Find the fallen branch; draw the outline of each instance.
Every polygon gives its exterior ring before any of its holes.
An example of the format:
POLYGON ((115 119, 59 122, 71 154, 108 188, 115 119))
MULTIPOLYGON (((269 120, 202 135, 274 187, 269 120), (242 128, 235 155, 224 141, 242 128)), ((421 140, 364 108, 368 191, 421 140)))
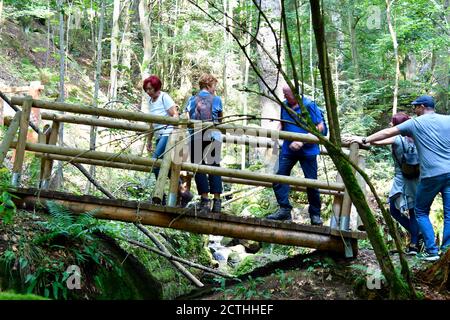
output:
POLYGON ((169 253, 164 252, 140 242, 135 240, 131 240, 120 238, 119 239, 130 243, 137 246, 148 250, 152 252, 162 256, 170 260, 178 261, 179 262, 187 265, 191 267, 199 269, 209 273, 216 274, 223 277, 228 278, 234 278, 234 276, 227 274, 217 270, 212 269, 196 263, 189 261, 173 255, 169 253))
MULTIPOLYGON (((151 239, 158 248, 163 252, 167 254, 171 254, 170 253, 164 245, 158 240, 156 236, 141 224, 135 222, 134 225, 141 231, 150 239, 151 239)), ((177 261, 172 260, 168 259, 174 266, 176 268, 185 276, 195 285, 198 287, 204 287, 204 284, 202 283, 183 266, 177 261)))

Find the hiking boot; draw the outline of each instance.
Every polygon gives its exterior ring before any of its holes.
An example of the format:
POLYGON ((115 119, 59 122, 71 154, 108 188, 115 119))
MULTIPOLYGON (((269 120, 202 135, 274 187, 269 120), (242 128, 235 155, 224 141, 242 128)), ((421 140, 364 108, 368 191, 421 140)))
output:
POLYGON ((196 203, 195 204, 194 206, 196 210, 207 212, 210 212, 210 206, 211 208, 210 200, 207 198, 201 198, 201 200, 196 203))
POLYGON ((414 256, 418 254, 419 252, 419 250, 417 246, 412 244, 411 243, 405 251, 406 256, 407 255, 414 256))
POLYGON ((311 225, 322 226, 323 224, 323 222, 320 216, 318 216, 314 215, 316 216, 311 216, 311 225))
POLYGON ((417 255, 419 259, 426 261, 435 261, 439 260, 440 256, 436 253, 429 253, 425 251, 426 252, 421 253, 417 255))
POLYGON ((193 195, 190 191, 186 191, 184 192, 180 192, 180 207, 185 208, 189 202, 193 199, 194 196, 193 195))
POLYGON ((220 213, 221 211, 221 206, 222 202, 221 199, 213 199, 212 212, 216 213, 220 213))
POLYGON ((266 219, 273 220, 277 220, 281 221, 286 220, 292 220, 291 212, 291 208, 284 208, 280 207, 277 212, 276 212, 265 217, 266 219))

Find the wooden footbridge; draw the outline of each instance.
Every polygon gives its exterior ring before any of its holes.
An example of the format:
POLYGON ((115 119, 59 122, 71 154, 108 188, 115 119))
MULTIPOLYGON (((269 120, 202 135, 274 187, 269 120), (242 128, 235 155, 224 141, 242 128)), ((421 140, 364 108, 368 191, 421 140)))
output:
MULTIPOLYGON (((95 218, 132 222, 205 234, 212 234, 252 240, 313 248, 343 253, 347 257, 357 256, 357 240, 365 237, 365 233, 358 231, 359 220, 352 206, 350 198, 339 176, 332 182, 293 177, 200 165, 185 161, 186 128, 197 130, 215 128, 223 131, 223 142, 229 143, 271 147, 278 146, 278 139, 318 143, 318 139, 310 135, 243 126, 230 123, 215 125, 213 123, 156 116, 144 113, 116 110, 110 110, 81 105, 51 102, 16 96, 11 99, 11 104, 21 108, 12 120, 5 122, 9 127, 0 147, 0 164, 4 161, 8 149, 12 148, 16 150, 12 172, 12 183, 17 189, 11 191, 20 198, 14 201, 20 206, 27 209, 45 206, 46 200, 53 200, 61 203, 76 213, 81 213, 96 209, 95 218), (273 221, 256 218, 240 217, 224 213, 218 214, 198 212, 194 209, 184 209, 176 207, 177 201, 178 183, 181 171, 222 175, 224 182, 266 187, 271 187, 271 183, 278 182, 289 184, 294 190, 303 191, 310 187, 319 189, 321 193, 334 196, 333 211, 330 227, 273 221), (79 196, 48 190, 54 160, 74 163, 149 172, 155 167, 159 167, 160 171, 153 195, 153 204, 143 202, 98 198, 90 196, 79 196), (163 160, 158 160, 127 154, 119 154, 90 150, 84 150, 57 145, 59 127, 61 123, 70 123, 126 130, 145 133, 152 130, 151 123, 167 124, 176 127, 167 145, 163 160), (19 188, 23 167, 25 151, 33 152, 41 156, 40 189, 19 188), (61 113, 41 112, 41 118, 51 122, 39 130, 38 143, 27 142, 27 134, 30 123, 30 113, 33 108, 58 111, 61 113), (160 205, 164 192, 169 187, 168 207, 160 205)), ((358 144, 346 145, 352 161, 363 163, 358 144)), ((34 128, 40 125, 35 123, 34 128)))

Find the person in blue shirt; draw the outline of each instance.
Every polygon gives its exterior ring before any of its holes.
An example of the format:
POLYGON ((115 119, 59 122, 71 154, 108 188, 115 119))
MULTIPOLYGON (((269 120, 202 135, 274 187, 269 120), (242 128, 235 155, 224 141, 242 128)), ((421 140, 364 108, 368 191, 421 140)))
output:
POLYGON ((420 181, 417 187, 414 210, 419 228, 424 237, 426 251, 419 256, 422 260, 431 261, 439 260, 439 248, 435 241, 435 234, 429 216, 431 206, 437 194, 441 193, 443 201, 444 223, 443 237, 441 247, 441 254, 450 248, 450 126, 450 116, 435 113, 435 105, 434 100, 431 96, 425 95, 418 98, 411 103, 417 116, 396 126, 379 131, 366 138, 354 138, 354 142, 365 144, 389 138, 398 135, 413 137, 418 152, 420 167, 420 181))
MULTIPOLYGON (((216 88, 218 81, 215 77, 210 74, 202 74, 199 79, 199 84, 200 90, 197 95, 190 98, 186 107, 186 112, 189 119, 199 120, 219 123, 222 121, 223 113, 222 101, 220 97, 215 95, 216 88)), ((191 163, 220 167, 221 155, 221 145, 222 139, 221 132, 213 128, 204 130, 201 127, 188 130, 191 137, 191 163)), ((207 195, 210 193, 214 195, 212 211, 218 213, 221 211, 221 201, 220 196, 222 192, 222 181, 221 176, 202 174, 204 173, 195 173, 195 179, 198 192, 201 196, 200 202, 196 205, 201 210, 210 211, 210 201, 207 195)))
MULTIPOLYGON (((299 162, 303 171, 305 178, 313 179, 317 179, 317 168, 318 170, 317 157, 320 152, 319 144, 298 142, 285 140, 282 146, 278 162, 278 170, 275 174, 289 176, 293 167, 299 162)), ((286 184, 274 183, 273 188, 277 201, 280 207, 277 212, 266 217, 266 219, 275 220, 292 220, 291 214, 292 206, 289 201, 290 186, 286 184)), ((312 225, 323 225, 320 215, 321 205, 320 195, 318 189, 312 188, 307 188, 307 193, 309 205, 309 213, 312 225)), ((312 121, 321 133, 324 129, 324 120, 322 114, 315 103, 306 97, 303 97, 303 104, 309 112, 312 121)), ((284 87, 283 91, 285 99, 284 104, 300 115, 302 111, 292 91, 289 87, 284 87)), ((293 123, 280 122, 280 130, 285 131, 308 134, 308 131, 293 123)), ((282 107, 281 112, 280 119, 292 122, 296 120, 282 107)))

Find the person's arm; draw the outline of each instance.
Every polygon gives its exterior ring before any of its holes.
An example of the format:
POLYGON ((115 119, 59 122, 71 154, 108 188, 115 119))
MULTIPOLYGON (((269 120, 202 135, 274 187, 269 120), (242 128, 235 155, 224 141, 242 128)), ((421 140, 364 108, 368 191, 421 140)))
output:
POLYGON ((178 106, 176 105, 174 105, 168 109, 167 112, 171 117, 178 118, 179 116, 178 106))
POLYGON ((370 143, 371 145, 380 146, 390 145, 393 144, 397 136, 395 136, 382 140, 378 141, 374 141, 370 143))
POLYGON ((374 142, 380 141, 400 134, 399 128, 395 127, 390 127, 392 128, 387 128, 377 132, 371 135, 366 138, 359 137, 355 137, 350 141, 352 142, 356 142, 360 144, 366 144, 370 143, 371 144, 374 142))
POLYGON ((323 121, 319 123, 316 125, 317 130, 321 133, 323 132, 324 128, 324 123, 323 121))

